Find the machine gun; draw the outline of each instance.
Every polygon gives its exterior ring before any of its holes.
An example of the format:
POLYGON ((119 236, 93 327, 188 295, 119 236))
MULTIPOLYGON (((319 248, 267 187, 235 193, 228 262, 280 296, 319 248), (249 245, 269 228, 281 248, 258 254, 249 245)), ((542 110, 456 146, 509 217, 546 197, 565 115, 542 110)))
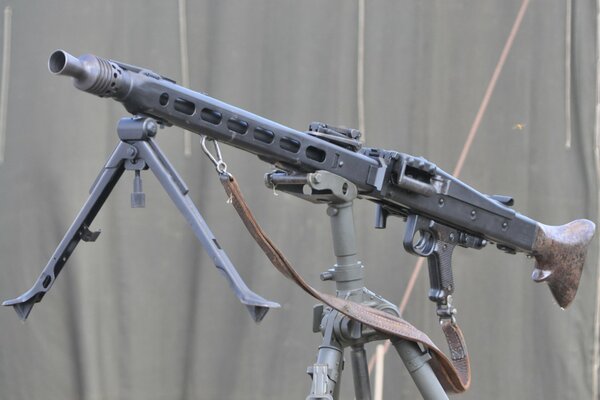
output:
MULTIPOLYGON (((546 226, 512 209, 513 199, 507 196, 485 195, 444 171, 428 160, 399 152, 361 146, 359 131, 333 127, 320 123, 312 123, 307 132, 295 130, 176 84, 173 80, 146 69, 91 55, 76 57, 58 49, 49 58, 49 69, 53 74, 73 77, 74 86, 83 91, 120 102, 135 118, 123 119, 119 126, 119 135, 123 144, 146 139, 156 134, 155 126, 149 130, 138 125, 155 122, 162 127, 174 125, 254 154, 263 160, 276 166, 277 170, 266 176, 267 186, 275 187, 311 201, 329 202, 333 194, 340 201, 358 198, 370 200, 377 206, 376 228, 385 228, 388 216, 399 216, 407 221, 403 245, 408 252, 427 258, 430 276, 429 298, 437 304, 437 313, 441 319, 453 319, 455 311, 450 301, 454 288, 451 263, 452 253, 456 246, 479 249, 491 243, 507 253, 523 253, 536 259, 532 277, 535 282, 547 282, 552 294, 560 307, 567 307, 573 300, 577 291, 588 246, 595 231, 595 223, 582 218, 561 226, 546 226)), ((56 268, 52 273, 42 274, 34 288, 19 298, 4 302, 26 317, 34 303, 40 300, 56 277, 61 268, 56 268)), ((84 239, 91 238, 86 222, 75 229, 84 239)), ((143 146, 135 145, 135 150, 121 149, 141 154, 145 151, 143 146)), ((259 298, 258 303, 269 308, 274 305, 259 298)))
POLYGON ((376 227, 384 228, 389 214, 407 218, 407 229, 403 244, 408 251, 428 258, 431 270, 437 271, 432 296, 437 299, 451 294, 451 253, 456 245, 480 249, 489 242, 509 253, 522 252, 535 258, 535 268, 531 277, 537 282, 546 282, 560 307, 567 307, 575 297, 588 245, 595 231, 595 224, 588 220, 580 219, 562 226, 545 225, 511 209, 513 199, 506 196, 490 196, 482 194, 425 159, 398 152, 372 148, 359 148, 356 130, 330 129, 326 124, 312 124, 308 133, 295 130, 178 85, 172 80, 145 69, 91 55, 84 55, 78 59, 59 49, 48 59, 51 73, 74 77, 73 83, 79 90, 120 101, 131 114, 149 116, 166 125, 175 125, 255 154, 281 169, 281 173, 271 177, 271 182, 284 185, 286 179, 297 180, 300 175, 321 170, 343 177, 356 185, 359 197, 375 202, 377 209, 376 227), (422 235, 417 241, 413 240, 416 234, 422 235))

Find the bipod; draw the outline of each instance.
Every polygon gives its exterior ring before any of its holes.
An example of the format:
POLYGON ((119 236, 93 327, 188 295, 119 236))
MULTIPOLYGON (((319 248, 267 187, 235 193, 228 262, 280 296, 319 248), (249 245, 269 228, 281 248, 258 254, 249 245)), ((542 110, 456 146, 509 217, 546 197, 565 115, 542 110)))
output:
POLYGON ((3 306, 13 306, 20 318, 25 321, 35 303, 39 302, 50 289, 59 274, 80 240, 94 242, 101 232, 92 232, 89 228, 92 222, 122 175, 127 170, 135 171, 134 188, 131 198, 131 206, 136 208, 145 206, 145 195, 142 190, 141 171, 147 169, 151 170, 191 227, 200 242, 221 273, 225 276, 231 288, 241 303, 245 305, 254 321, 260 322, 270 308, 279 308, 279 304, 266 300, 249 289, 218 242, 188 194, 189 189, 153 139, 158 130, 158 124, 154 119, 145 117, 121 118, 118 124, 117 130, 120 141, 93 184, 88 198, 77 216, 58 246, 32 288, 17 298, 3 302, 3 306))
MULTIPOLYGON (((340 383, 344 366, 344 349, 350 347, 351 363, 353 371, 355 398, 359 400, 371 400, 371 392, 366 353, 364 345, 373 341, 391 339, 394 346, 424 399, 449 399, 428 362, 431 358, 430 353, 417 343, 388 336, 342 314, 335 309, 319 304, 314 307, 313 322, 313 332, 322 332, 323 338, 322 343, 319 347, 316 362, 306 370, 312 378, 310 393, 305 400, 338 400, 340 383)), ((330 218, 334 253, 337 261, 334 267, 321 274, 321 279, 325 281, 334 281, 336 285, 336 297, 355 302, 397 316, 401 316, 398 307, 364 287, 365 269, 357 257, 353 210, 353 201, 357 196, 357 189, 352 183, 343 178, 325 171, 299 175, 292 175, 277 171, 267 175, 265 180, 268 187, 289 193, 309 201, 328 204, 327 214, 330 218)))

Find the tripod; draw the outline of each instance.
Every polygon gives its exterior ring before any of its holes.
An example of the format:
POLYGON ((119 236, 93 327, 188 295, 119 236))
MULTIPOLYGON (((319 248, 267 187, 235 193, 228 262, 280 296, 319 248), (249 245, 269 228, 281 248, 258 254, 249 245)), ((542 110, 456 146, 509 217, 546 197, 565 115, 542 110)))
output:
MULTIPOLYGON (((337 261, 334 267, 321 274, 321 280, 335 281, 337 297, 348 300, 395 315, 400 316, 399 309, 393 304, 364 287, 364 267, 357 257, 354 221, 353 216, 353 202, 357 195, 357 189, 352 183, 336 175, 323 171, 319 171, 313 174, 298 176, 291 176, 275 172, 267 175, 266 185, 316 203, 324 203, 328 204, 327 213, 330 219, 334 253, 337 261)), ((339 400, 340 383, 344 366, 344 350, 349 346, 353 372, 355 396, 357 400, 371 400, 371 392, 366 353, 364 345, 369 342, 388 339, 389 337, 346 316, 334 309, 321 305, 315 305, 313 319, 313 332, 322 332, 323 340, 318 349, 316 362, 306 370, 313 380, 307 400, 339 400)), ((424 399, 449 399, 428 362, 432 358, 426 350, 414 342, 393 338, 392 343, 407 369, 424 399)))

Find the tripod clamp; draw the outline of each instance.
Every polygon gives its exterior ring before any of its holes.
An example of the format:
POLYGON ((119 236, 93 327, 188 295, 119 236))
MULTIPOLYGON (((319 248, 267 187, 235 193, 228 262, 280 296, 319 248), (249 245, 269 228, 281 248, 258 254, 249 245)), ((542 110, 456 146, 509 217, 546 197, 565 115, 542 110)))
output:
MULTIPOLYGON (((80 240, 92 242, 98 238, 100 231, 92 232, 89 227, 125 170, 133 170, 135 174, 131 205, 135 208, 145 207, 145 195, 142 190, 141 170, 151 169, 171 199, 188 222, 198 239, 217 267, 223 274, 240 302, 245 305, 255 322, 260 322, 270 308, 279 308, 279 304, 266 300, 249 289, 220 245, 189 196, 189 189, 154 140, 160 123, 150 117, 140 116, 130 118, 123 118, 118 122, 117 130, 120 141, 111 155, 92 186, 89 197, 53 254, 32 288, 17 298, 5 301, 3 305, 13 307, 21 319, 26 319, 35 303, 39 302, 50 289, 59 274, 80 240)), ((226 174, 226 165, 222 163, 221 172, 226 174)))

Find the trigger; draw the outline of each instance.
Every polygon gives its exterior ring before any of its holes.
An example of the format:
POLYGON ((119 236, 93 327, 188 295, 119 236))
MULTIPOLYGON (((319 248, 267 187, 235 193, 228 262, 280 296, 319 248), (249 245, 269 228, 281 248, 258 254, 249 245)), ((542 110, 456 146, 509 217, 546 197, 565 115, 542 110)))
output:
POLYGON ((417 243, 413 246, 416 252, 423 256, 429 256, 432 252, 435 245, 435 241, 432 234, 428 231, 420 230, 416 232, 415 237, 419 236, 418 237, 417 243))
POLYGON ((415 255, 425 257, 431 255, 434 250, 436 241, 433 233, 428 229, 433 222, 414 214, 407 215, 406 229, 403 241, 403 246, 408 253, 415 255))

